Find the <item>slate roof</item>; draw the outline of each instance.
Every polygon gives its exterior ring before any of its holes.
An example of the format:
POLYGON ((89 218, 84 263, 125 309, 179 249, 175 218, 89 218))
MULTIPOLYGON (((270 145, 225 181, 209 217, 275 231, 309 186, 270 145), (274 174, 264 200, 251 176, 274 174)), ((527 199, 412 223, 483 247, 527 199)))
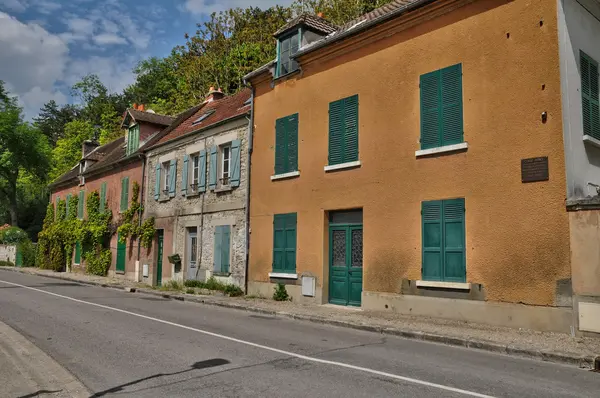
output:
POLYGON ((144 111, 140 111, 136 109, 130 108, 126 110, 136 121, 141 122, 139 121, 151 123, 164 126, 168 126, 172 123, 174 119, 173 117, 144 111))
MULTIPOLYGON (((334 42, 358 33, 367 29, 370 27, 388 20, 400 15, 431 3, 438 0, 394 0, 388 4, 378 8, 355 19, 335 29, 326 36, 307 45, 299 49, 295 56, 297 56, 310 52, 334 42)), ((263 73, 269 69, 277 60, 268 63, 247 74, 244 78, 246 81, 263 73)), ((296 20, 294 19, 286 24, 273 35, 277 36, 291 28, 290 24, 296 20)))
POLYGON ((229 119, 246 114, 250 111, 250 105, 244 105, 251 96, 251 89, 244 89, 238 93, 212 102, 204 103, 189 109, 178 116, 176 121, 171 126, 161 133, 160 138, 154 142, 148 144, 147 149, 158 146, 187 134, 208 128, 229 119), (197 119, 206 114, 210 114, 199 123, 193 124, 197 119))
POLYGON ((301 24, 303 24, 319 32, 326 34, 332 33, 338 29, 338 27, 329 21, 321 17, 315 15, 307 14, 302 14, 293 19, 289 21, 272 35, 277 37, 289 30, 301 24))

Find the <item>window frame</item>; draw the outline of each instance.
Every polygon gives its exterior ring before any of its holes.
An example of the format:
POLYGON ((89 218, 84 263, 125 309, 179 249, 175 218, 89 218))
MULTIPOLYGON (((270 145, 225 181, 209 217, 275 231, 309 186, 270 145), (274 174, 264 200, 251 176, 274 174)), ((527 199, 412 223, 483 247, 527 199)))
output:
POLYGON ((286 274, 295 275, 297 272, 298 230, 297 212, 292 213, 274 214, 273 217, 273 235, 272 268, 272 273, 277 274, 286 274), (288 234, 292 229, 294 232, 294 238, 295 238, 293 246, 294 256, 294 260, 293 269, 287 266, 287 252, 291 250, 287 242, 288 234), (281 250, 283 254, 283 268, 276 268, 276 253, 281 250), (276 246, 277 236, 277 232, 283 232, 283 236, 285 241, 283 248, 279 248, 276 246), (293 228, 289 227, 292 219, 294 223, 293 228), (280 224, 278 228, 278 219, 280 224))
POLYGON ((293 57, 298 51, 301 46, 301 37, 302 37, 300 29, 296 29, 280 37, 277 42, 277 59, 276 76, 277 78, 285 76, 290 74, 298 70, 299 68, 298 62, 294 60, 293 57), (288 69, 284 74, 282 70, 284 51, 287 58, 286 64, 288 69), (288 50, 284 50, 283 51, 283 46, 286 41, 289 41, 289 46, 288 50), (293 38, 295 38, 298 45, 294 52, 293 38))
POLYGON ((329 103, 328 138, 328 161, 325 170, 332 170, 349 165, 360 164, 360 114, 360 101, 358 93, 329 103), (356 121, 355 119, 356 129, 356 154, 355 158, 347 153, 349 149, 355 149, 350 147, 349 141, 352 137, 350 130, 351 126, 348 122, 347 115, 351 115, 354 110, 349 107, 354 106, 353 101, 356 101, 355 107, 356 121), (344 126, 343 131, 336 137, 332 135, 333 130, 332 125, 335 119, 332 113, 336 106, 340 106, 341 105, 339 119, 337 122, 344 126), (335 155, 333 145, 336 138, 340 140, 341 148, 337 148, 337 151, 341 151, 341 161, 332 160, 333 155, 335 155))
POLYGON ((191 168, 191 182, 189 186, 194 193, 198 192, 199 183, 200 181, 200 153, 196 152, 189 155, 191 158, 190 166, 191 168))
POLYGON ((600 140, 600 77, 596 76, 595 83, 592 79, 593 68, 598 74, 599 68, 599 62, 580 49, 580 90, 581 94, 582 134, 585 137, 592 137, 593 139, 600 140), (584 68, 583 61, 587 61, 588 69, 586 72, 588 81, 585 83, 588 87, 588 93, 584 92, 584 68), (589 120, 586 120, 585 109, 585 101, 588 100, 588 106, 589 120), (598 93, 593 93, 595 89, 598 93), (594 94, 599 94, 595 98, 594 94), (593 111, 595 107, 596 112, 593 111))
POLYGON ((170 165, 171 161, 169 160, 161 163, 161 174, 164 176, 161 176, 162 182, 162 188, 161 193, 168 196, 169 195, 170 187, 170 165))
POLYGON ((231 182, 231 172, 232 150, 232 143, 231 142, 219 145, 219 170, 218 175, 219 185, 223 187, 230 186, 231 182), (225 162, 227 159, 227 176, 225 176, 225 162), (225 158, 225 153, 226 149, 228 154, 228 159, 225 158))

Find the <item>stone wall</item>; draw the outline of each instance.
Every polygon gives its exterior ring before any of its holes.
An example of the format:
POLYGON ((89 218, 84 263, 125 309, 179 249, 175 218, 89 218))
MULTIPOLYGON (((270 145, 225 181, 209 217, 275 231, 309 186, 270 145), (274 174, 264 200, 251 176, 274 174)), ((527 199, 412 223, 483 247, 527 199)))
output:
POLYGON ((0 244, 0 261, 9 261, 15 264, 16 258, 16 246, 12 245, 8 245, 0 244))
MULTIPOLYGON (((188 228, 195 228, 198 232, 198 250, 199 266, 198 279, 204 279, 213 275, 213 265, 214 233, 216 225, 231 225, 230 276, 215 276, 225 282, 245 286, 246 232, 246 209, 248 177, 248 120, 244 117, 202 133, 194 134, 184 139, 177 140, 162 146, 148 153, 145 204, 145 217, 155 217, 157 229, 169 223, 174 232, 172 244, 165 244, 163 258, 173 254, 179 254, 182 259, 181 274, 169 275, 174 279, 188 278, 187 233, 188 228), (235 139, 241 140, 240 153, 240 185, 228 191, 220 192, 208 190, 208 172, 207 175, 207 189, 205 193, 197 194, 187 194, 182 191, 182 175, 185 155, 225 143, 235 139), (175 196, 172 198, 159 191, 159 199, 155 200, 156 178, 156 165, 173 159, 177 160, 176 187, 175 196), (204 222, 201 221, 204 213, 204 222)), ((210 167, 207 155, 207 172, 210 167)), ((166 277, 165 268, 163 265, 163 276, 166 277)), ((191 172, 187 179, 191 180, 191 172)))

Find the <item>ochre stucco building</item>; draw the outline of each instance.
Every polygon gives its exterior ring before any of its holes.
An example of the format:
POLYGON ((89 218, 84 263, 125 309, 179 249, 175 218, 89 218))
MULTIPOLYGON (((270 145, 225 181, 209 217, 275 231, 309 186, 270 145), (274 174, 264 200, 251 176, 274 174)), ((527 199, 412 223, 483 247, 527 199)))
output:
MULTIPOLYGON (((302 15, 276 32, 278 59, 245 76, 254 91, 250 197, 249 293, 271 296, 276 283, 284 283, 294 300, 358 306, 362 308, 565 332, 578 323, 573 304, 571 264, 571 227, 565 203, 568 181, 576 176, 565 167, 576 146, 595 153, 600 150, 582 139, 581 128, 574 145, 567 145, 563 129, 566 91, 565 65, 570 54, 578 68, 584 53, 599 61, 593 33, 583 32, 580 42, 571 41, 569 49, 559 48, 559 36, 579 22, 566 21, 562 0, 459 0, 415 1, 395 1, 340 28, 322 18, 302 15)), ((600 302, 600 276, 595 275, 589 301, 600 302)), ((573 119, 582 117, 581 94, 578 105, 568 111, 573 119)), ((600 173, 594 167, 585 178, 600 185, 600 173)), ((586 231, 598 246, 598 227, 586 231)), ((581 73, 574 73, 571 87, 580 86, 581 73)))

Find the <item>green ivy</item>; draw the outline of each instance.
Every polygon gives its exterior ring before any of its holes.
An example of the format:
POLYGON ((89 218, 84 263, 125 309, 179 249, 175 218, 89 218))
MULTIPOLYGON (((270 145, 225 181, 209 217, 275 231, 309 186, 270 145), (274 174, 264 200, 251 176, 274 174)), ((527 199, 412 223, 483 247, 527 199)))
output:
POLYGON ((139 238, 141 246, 145 248, 150 248, 156 232, 154 225, 155 225, 155 220, 152 216, 140 224, 140 218, 143 212, 143 207, 140 202, 139 198, 140 190, 140 185, 134 180, 132 187, 132 197, 130 205, 126 211, 122 215, 122 220, 121 225, 117 228, 121 243, 125 243, 129 239, 139 238))

